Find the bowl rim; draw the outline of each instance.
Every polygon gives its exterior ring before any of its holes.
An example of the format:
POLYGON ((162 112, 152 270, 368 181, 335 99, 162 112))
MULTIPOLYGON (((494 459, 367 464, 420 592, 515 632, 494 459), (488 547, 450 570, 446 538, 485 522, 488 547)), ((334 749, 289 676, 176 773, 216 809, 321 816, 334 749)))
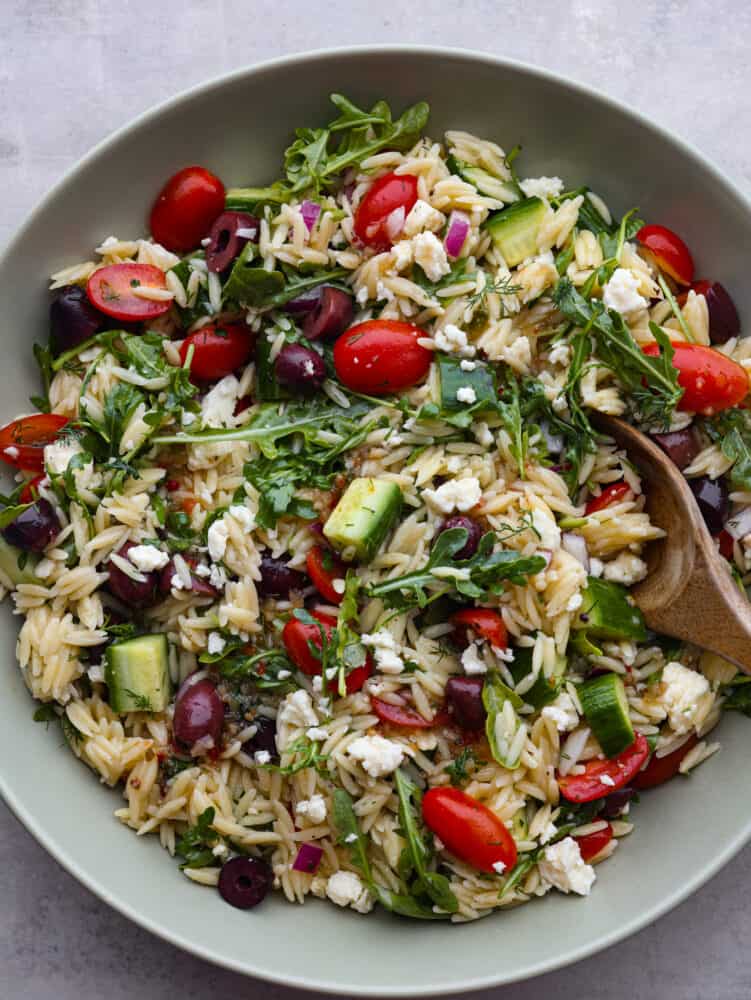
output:
MULTIPOLYGON (((128 135, 175 107, 222 88, 235 81, 263 72, 341 57, 396 55, 473 61, 514 70, 595 101, 632 119, 639 127, 662 138, 702 168, 737 203, 740 210, 751 215, 751 200, 714 162, 690 142, 620 100, 562 74, 534 64, 468 48, 404 43, 388 43, 339 46, 306 50, 258 62, 211 77, 149 107, 105 137, 67 168, 55 184, 40 198, 16 230, 0 248, 0 269, 23 241, 29 229, 76 174, 128 135)), ((12 793, 0 769, 0 796, 25 829, 69 874, 110 907, 165 942, 213 964, 241 974, 288 987, 348 996, 396 997, 456 994, 455 984, 372 988, 361 982, 345 983, 286 974, 280 971, 252 968, 249 964, 218 956, 200 943, 141 914, 136 908, 116 897, 104 884, 88 874, 63 848, 57 846, 52 831, 34 827, 33 820, 21 797, 12 793)), ((510 975, 481 974, 463 983, 462 993, 518 982, 555 971, 594 955, 640 931, 680 904, 708 881, 751 840, 751 812, 748 819, 725 848, 650 909, 587 944, 559 951, 554 957, 528 963, 510 975)))

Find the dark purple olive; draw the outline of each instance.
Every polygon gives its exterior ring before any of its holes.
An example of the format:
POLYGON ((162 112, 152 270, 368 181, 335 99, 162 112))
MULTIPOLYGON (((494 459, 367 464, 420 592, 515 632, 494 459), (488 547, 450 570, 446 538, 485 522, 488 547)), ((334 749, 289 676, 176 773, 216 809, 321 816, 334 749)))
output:
POLYGON ((42 552, 60 531, 60 525, 53 507, 46 499, 40 498, 17 517, 2 532, 4 539, 10 544, 26 552, 42 552))
POLYGON ((50 334, 53 353, 57 354, 71 349, 89 338, 99 331, 105 318, 90 302, 84 289, 78 286, 68 286, 63 289, 50 305, 50 334))
POLYGON ((324 286, 319 285, 315 287, 307 290, 289 301, 282 307, 284 311, 296 315, 306 315, 315 309, 320 302, 324 286))
MULTIPOLYGON (((158 575, 156 571, 143 572, 138 571, 143 580, 141 581, 132 578, 110 559, 106 565, 109 577, 107 586, 110 592, 128 606, 135 608, 147 607, 155 603, 157 596, 158 575)), ((115 554, 127 560, 127 553, 135 543, 127 542, 115 554)))
POLYGON ((254 720, 257 730, 254 736, 243 744, 243 751, 250 755, 263 751, 268 752, 272 760, 278 759, 278 754, 276 742, 276 721, 267 717, 259 715, 254 720))
POLYGON ((439 529, 439 534, 451 529, 459 528, 463 528, 469 533, 465 544, 456 554, 454 558, 462 560, 471 558, 477 550, 483 531, 478 522, 467 516, 463 515, 456 515, 445 520, 439 529))
POLYGON ((326 376, 326 368, 322 357, 318 352, 298 344, 287 344, 280 351, 275 362, 275 371, 278 381, 285 386, 300 392, 312 392, 320 388, 326 376))
POLYGON ((224 703, 220 697, 213 682, 207 678, 191 684, 184 684, 177 696, 174 709, 173 728, 176 741, 186 747, 192 747, 198 740, 206 740, 206 749, 220 747, 225 707, 224 703), (208 745, 208 737, 213 742, 208 745))
POLYGON ((734 302, 725 288, 720 282, 701 281, 696 284, 695 288, 698 293, 704 295, 706 300, 709 320, 709 331, 710 339, 713 344, 721 344, 740 334, 740 320, 734 302))
POLYGON ((608 819, 613 819, 621 815, 625 807, 633 797, 635 793, 634 789, 626 787, 608 794, 605 798, 598 816, 608 819))
MULTIPOLYGON (((218 597, 219 591, 206 579, 191 571, 191 593, 201 596, 218 597)), ((171 559, 159 573, 158 587, 159 593, 165 596, 170 595, 172 587, 172 579, 176 572, 174 561, 171 559)), ((192 571, 197 564, 197 559, 183 555, 184 560, 192 571)))
POLYGON ((682 470, 690 465, 701 449, 701 444, 698 433, 692 425, 681 430, 651 435, 653 439, 665 452, 678 468, 682 470))
POLYGON ((302 591, 306 585, 306 578, 304 574, 289 567, 283 559, 263 555, 260 564, 261 580, 255 585, 260 596, 288 599, 291 591, 302 591))
POLYGON ((342 290, 329 286, 323 286, 318 304, 307 314, 303 327, 303 333, 309 340, 324 339, 330 340, 339 336, 350 324, 354 315, 354 307, 352 297, 342 290))
POLYGON ((234 211, 228 211, 221 214, 215 221, 209 233, 210 242, 206 249, 206 258, 208 271, 219 273, 228 268, 250 240, 257 241, 259 229, 259 220, 250 214, 234 211))
POLYGON ((690 486, 709 531, 713 535, 717 535, 722 531, 729 514, 729 499, 727 489, 721 479, 713 480, 707 477, 688 480, 690 486))
POLYGON ((236 857, 226 862, 222 867, 219 878, 218 889, 223 899, 231 905, 240 909, 249 909, 263 901, 273 884, 273 873, 271 867, 265 862, 259 859, 246 857, 236 857))
POLYGON ((486 713, 482 700, 482 694, 484 682, 481 677, 472 677, 457 676, 449 678, 445 690, 448 709, 458 726, 465 730, 475 731, 481 729, 485 723, 486 713))

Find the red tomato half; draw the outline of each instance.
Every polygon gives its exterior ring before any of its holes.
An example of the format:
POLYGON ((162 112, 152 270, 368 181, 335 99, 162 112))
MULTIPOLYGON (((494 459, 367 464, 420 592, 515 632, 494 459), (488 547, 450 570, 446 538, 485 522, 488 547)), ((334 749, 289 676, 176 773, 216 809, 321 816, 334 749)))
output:
POLYGON ((439 711, 430 722, 415 710, 409 707, 392 704, 376 697, 371 696, 371 708, 381 721, 397 727, 422 729, 433 728, 437 726, 447 724, 451 719, 446 711, 439 711))
POLYGON ((171 251, 182 252, 196 248, 215 220, 224 210, 225 190, 221 181, 206 169, 195 165, 181 170, 168 180, 155 201, 150 214, 150 229, 155 240, 171 251))
POLYGON ((319 594, 332 604, 337 605, 341 603, 343 595, 334 588, 334 580, 344 580, 346 569, 343 563, 328 549, 322 546, 315 546, 307 553, 306 564, 308 573, 319 594))
POLYGON ((35 501, 39 497, 38 489, 39 485, 46 476, 42 473, 28 481, 24 486, 19 496, 19 503, 30 503, 35 501))
POLYGON ((425 823, 440 839, 450 852, 476 869, 492 873, 497 871, 494 865, 502 864, 504 872, 510 872, 517 860, 517 848, 512 836, 498 816, 485 806, 456 787, 431 788, 424 796, 422 802, 422 814, 425 823))
POLYGON ((579 846, 582 859, 584 862, 588 862, 602 851, 613 838, 613 833, 612 826, 608 823, 605 828, 596 832, 576 838, 575 839, 579 846))
MULTIPOLYGON (((315 625, 303 622, 292 616, 284 626, 282 637, 286 651, 293 663, 307 676, 317 676, 321 674, 321 661, 314 656, 309 644, 320 650, 322 644, 321 637, 321 630, 315 625)), ((371 676, 373 669, 372 661, 369 656, 364 664, 350 671, 345 679, 347 693, 351 694, 361 689, 367 679, 371 676)), ((312 614, 321 624, 325 637, 329 639, 337 623, 337 619, 318 611, 313 611, 312 614)), ((335 690, 337 683, 336 677, 328 685, 329 690, 335 690)))
POLYGON ((0 429, 0 459, 7 464, 26 471, 44 472, 44 446, 56 440, 61 430, 68 422, 67 418, 59 415, 39 413, 20 418, 0 429))
POLYGON ((633 787, 641 790, 648 789, 663 784, 678 773, 681 762, 698 741, 698 736, 692 735, 686 742, 673 752, 660 758, 653 754, 645 769, 638 773, 631 783, 633 787))
POLYGON ((361 242, 379 251, 386 250, 391 247, 401 232, 405 219, 417 200, 417 178, 411 175, 399 175, 389 173, 376 180, 361 201, 356 212, 354 224, 354 231, 361 242))
MULTIPOLYGON (((737 405, 745 399, 749 390, 748 375, 742 366, 714 349, 701 345, 674 340, 672 344, 674 350, 673 365, 679 372, 678 381, 684 392, 677 408, 684 411, 696 412, 709 416, 737 405)), ((646 344, 642 349, 648 356, 658 356, 659 348, 656 343, 646 344)))
POLYGON ((141 297, 134 292, 137 288, 166 289, 165 275, 161 269, 151 265, 127 263, 106 266, 94 272, 88 280, 86 289, 89 300, 100 311, 116 319, 123 321, 137 321, 155 318, 165 313, 170 307, 172 301, 157 301, 141 297))
POLYGON ((337 375, 343 384, 352 390, 372 395, 387 395, 410 387, 422 381, 428 373, 433 353, 416 342, 426 334, 419 327, 405 322, 392 320, 370 320, 352 327, 338 338, 334 346, 333 357, 337 375))
POLYGON ((637 240, 651 252, 660 268, 680 284, 690 285, 693 279, 694 271, 694 264, 689 249, 680 237, 668 228, 658 225, 646 225, 637 234, 637 240))
POLYGON ((558 782, 561 793, 568 801, 581 803, 593 801, 629 784, 637 774, 649 755, 649 747, 644 736, 638 732, 633 743, 619 755, 609 760, 591 760, 584 765, 586 771, 582 774, 574 775, 558 776, 558 782), (605 783, 601 780, 603 776, 610 778, 610 783, 605 783))
POLYGON ((631 490, 631 487, 624 481, 620 481, 609 485, 603 489, 599 496, 591 498, 587 503, 585 509, 585 514, 589 515, 621 501, 624 500, 631 490))
POLYGON ((247 326, 241 323, 229 323, 208 325, 185 338, 180 347, 180 359, 184 363, 190 346, 194 349, 190 367, 191 375, 194 379, 208 381, 218 380, 230 374, 248 361, 253 351, 254 339, 247 326))
MULTIPOLYGON (((504 650, 507 646, 507 631, 501 615, 497 612, 490 609, 478 608, 471 608, 452 613, 450 621, 460 633, 469 628, 486 640, 494 647, 504 650)), ((458 634, 457 638, 464 639, 465 635, 458 634)))

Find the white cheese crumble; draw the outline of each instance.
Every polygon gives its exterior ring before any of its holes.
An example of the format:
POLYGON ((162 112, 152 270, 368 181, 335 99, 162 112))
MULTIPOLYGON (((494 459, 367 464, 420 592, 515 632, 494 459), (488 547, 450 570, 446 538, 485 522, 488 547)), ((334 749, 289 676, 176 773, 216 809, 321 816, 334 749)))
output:
POLYGON ((578 843, 571 837, 567 837, 557 843, 546 847, 539 865, 540 876, 548 883, 563 893, 575 892, 581 895, 588 895, 596 878, 594 868, 583 861, 578 843))
POLYGON ((406 217, 403 229, 403 234, 409 237, 414 236, 424 230, 436 231, 442 228, 446 220, 444 215, 422 199, 418 199, 406 217))
POLYGON ((491 864, 495 872, 500 875, 506 870, 506 864, 502 861, 498 861, 491 864))
POLYGON ((700 709, 699 701, 709 690, 709 681, 701 674, 674 661, 670 661, 665 667, 662 674, 663 691, 660 700, 667 712, 670 725, 676 733, 687 733, 693 728, 700 709))
POLYGON ((639 282, 635 275, 629 270, 625 268, 617 268, 610 280, 605 286, 603 292, 603 301, 607 308, 615 310, 624 315, 647 307, 648 301, 638 292, 639 282))
POLYGON ((165 567, 169 561, 169 555, 154 546, 148 545, 137 545, 130 548, 127 553, 128 560, 141 572, 149 572, 155 570, 159 570, 165 567))
POLYGON ((282 752, 290 740, 293 730, 306 729, 318 726, 319 718, 314 708, 310 694, 305 689, 299 689, 288 694, 282 702, 277 715, 277 733, 276 740, 278 749, 282 752))
POLYGON ((48 472, 52 474, 62 474, 66 472, 69 463, 73 456, 83 451, 77 441, 59 441, 45 445, 44 450, 44 463, 48 472))
POLYGON ((490 448, 494 443, 494 438, 488 424, 485 422, 480 421, 473 424, 472 430, 477 441, 482 447, 490 448))
POLYGON ((400 674, 404 668, 404 662, 399 653, 401 648, 391 633, 386 629, 382 629, 372 634, 362 634, 361 641, 364 645, 373 649, 377 667, 382 672, 388 674, 400 674))
POLYGON ((562 179, 556 176, 550 177, 546 176, 542 176, 537 178, 527 178, 521 181, 520 186, 526 198, 539 197, 547 199, 558 197, 564 191, 564 183, 562 179))
POLYGON ((306 818, 312 823, 317 824, 325 822, 327 814, 327 809, 325 799, 319 792, 311 796, 310 799, 299 801, 295 807, 295 813, 298 818, 306 818))
POLYGON ((458 402, 466 403, 470 405, 476 402, 477 398, 475 389, 471 386, 462 386, 457 390, 456 397, 458 402))
POLYGON ((222 652, 225 648, 226 642, 222 635, 217 632, 211 632, 208 637, 207 648, 209 654, 214 655, 222 652))
POLYGON ((479 643, 471 642, 463 652, 461 656, 461 662, 465 672, 469 676, 481 675, 487 673, 487 666, 480 653, 479 643))
POLYGON ((445 482, 435 490, 429 489, 423 490, 423 495, 427 501, 441 513, 451 513, 454 509, 465 512, 478 505, 482 495, 480 484, 477 478, 471 476, 461 479, 456 479, 445 482))
POLYGON ((254 760, 256 764, 263 765, 270 763, 271 759, 271 755, 269 751, 265 750, 261 750, 254 753, 254 760))
POLYGON ((392 256, 394 269, 398 272, 405 270, 408 266, 412 264, 413 256, 412 243, 408 240, 403 240, 396 244, 392 249, 392 256))
MULTIPOLYGON (((313 726, 306 731, 306 735, 309 740, 322 741, 326 740, 328 737, 328 732, 325 728, 317 726, 313 726)), ((280 670, 277 676, 281 676, 282 672, 280 670)))
POLYGON ((331 901, 342 907, 350 906, 358 912, 367 913, 373 907, 373 901, 368 890, 363 885, 360 879, 355 873, 344 871, 338 871, 330 876, 326 885, 326 894, 331 901))
POLYGON ((206 395, 201 402, 202 423, 204 427, 217 428, 230 426, 233 418, 239 389, 239 381, 234 375, 230 374, 221 379, 206 395))
POLYGON ((542 709, 542 718, 552 720, 558 731, 562 733, 572 731, 577 727, 579 720, 577 709, 570 695, 566 692, 561 692, 553 702, 542 709))
POLYGON ((359 737, 348 746, 347 751, 350 756, 361 763, 364 770, 372 777, 377 778, 394 772, 400 765, 404 757, 403 748, 397 743, 380 736, 376 735, 359 737))
POLYGON ((221 561, 225 554, 229 533, 229 529, 223 518, 213 521, 207 532, 207 541, 210 558, 215 562, 221 561))
MULTIPOLYGON (((463 356, 470 357, 475 354, 476 348, 468 342, 466 333, 454 324, 448 323, 445 327, 436 331, 432 337, 438 350, 448 353, 453 353, 463 356)), ((472 367, 467 369, 464 361, 461 366, 463 370, 474 370, 475 362, 468 362, 472 367)))
POLYGON ((443 245, 432 232, 423 232, 414 237, 412 242, 415 262, 421 267, 429 281, 436 282, 450 272, 450 265, 443 245))
POLYGON ((229 508, 228 514, 243 528, 246 533, 253 531, 255 527, 255 515, 246 506, 238 505, 234 505, 229 508))
POLYGON ((460 370, 469 372, 475 370, 477 366, 476 362, 466 359, 462 359, 460 363, 460 370))
POLYGON ((628 586, 644 579, 647 575, 647 564, 636 555, 627 552, 623 552, 613 560, 604 564, 603 569, 603 575, 606 580, 623 584, 628 586))
POLYGON ((540 508, 535 508, 532 512, 531 521, 534 529, 539 537, 539 547, 553 551, 559 550, 561 543, 561 532, 553 516, 540 508))

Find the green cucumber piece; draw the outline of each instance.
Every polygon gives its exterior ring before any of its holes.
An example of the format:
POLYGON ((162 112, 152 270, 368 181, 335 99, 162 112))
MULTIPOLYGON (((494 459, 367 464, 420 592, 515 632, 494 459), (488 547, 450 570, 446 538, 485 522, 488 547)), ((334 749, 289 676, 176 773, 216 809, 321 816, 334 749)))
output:
POLYGON ((524 704, 523 700, 501 680, 497 673, 489 673, 486 677, 482 694, 483 704, 486 710, 486 735, 493 758, 505 767, 512 770, 518 766, 524 744, 522 729, 526 735, 527 727, 517 712, 524 704))
POLYGON ((165 710, 169 702, 171 689, 168 666, 168 643, 165 634, 154 634, 136 637, 110 646, 106 654, 105 678, 109 691, 109 702, 113 711, 120 713, 135 711, 160 712, 165 710))
POLYGON ((21 584, 39 584, 43 582, 36 576, 34 571, 39 560, 38 556, 23 552, 6 541, 4 537, 0 534, 0 570, 15 587, 21 584))
POLYGON ((622 678, 614 673, 608 673, 579 685, 578 696, 585 716, 605 755, 609 758, 615 757, 634 742, 635 735, 629 716, 629 707, 622 678))
POLYGON ((639 609, 629 603, 626 589, 622 585, 590 576, 586 587, 582 593, 583 600, 579 614, 579 621, 589 635, 603 640, 621 640, 646 641, 647 633, 643 617, 639 609))
POLYGON ((537 236, 544 217, 547 211, 547 205, 538 197, 532 197, 518 201, 499 212, 493 214, 485 223, 485 229, 489 232, 494 243, 501 253, 508 267, 514 267, 537 253, 537 236))
POLYGON ((439 355, 438 360, 442 408, 447 411, 458 411, 479 403, 495 404, 497 396, 494 374, 488 366, 481 362, 475 362, 475 368, 471 371, 466 371, 461 368, 461 359, 445 355, 439 355), (457 399, 458 390, 464 387, 473 388, 476 399, 473 405, 457 399))
POLYGON ((398 517, 402 506, 402 493, 398 486, 390 481, 373 478, 357 478, 352 481, 324 525, 323 533, 335 547, 340 549, 353 548, 358 559, 366 562, 372 559, 398 517))
POLYGON ((518 187, 513 181, 500 179, 482 168, 470 165, 465 162, 452 157, 449 163, 450 169, 476 188, 482 194, 505 203, 517 202, 522 196, 518 187))
MULTIPOLYGON (((549 677, 540 672, 532 687, 521 696, 526 703, 538 710, 554 700, 560 691, 567 664, 567 658, 561 654, 557 654, 553 673, 549 677)), ((532 647, 517 647, 514 651, 514 658, 508 666, 516 684, 532 672, 532 647)))

